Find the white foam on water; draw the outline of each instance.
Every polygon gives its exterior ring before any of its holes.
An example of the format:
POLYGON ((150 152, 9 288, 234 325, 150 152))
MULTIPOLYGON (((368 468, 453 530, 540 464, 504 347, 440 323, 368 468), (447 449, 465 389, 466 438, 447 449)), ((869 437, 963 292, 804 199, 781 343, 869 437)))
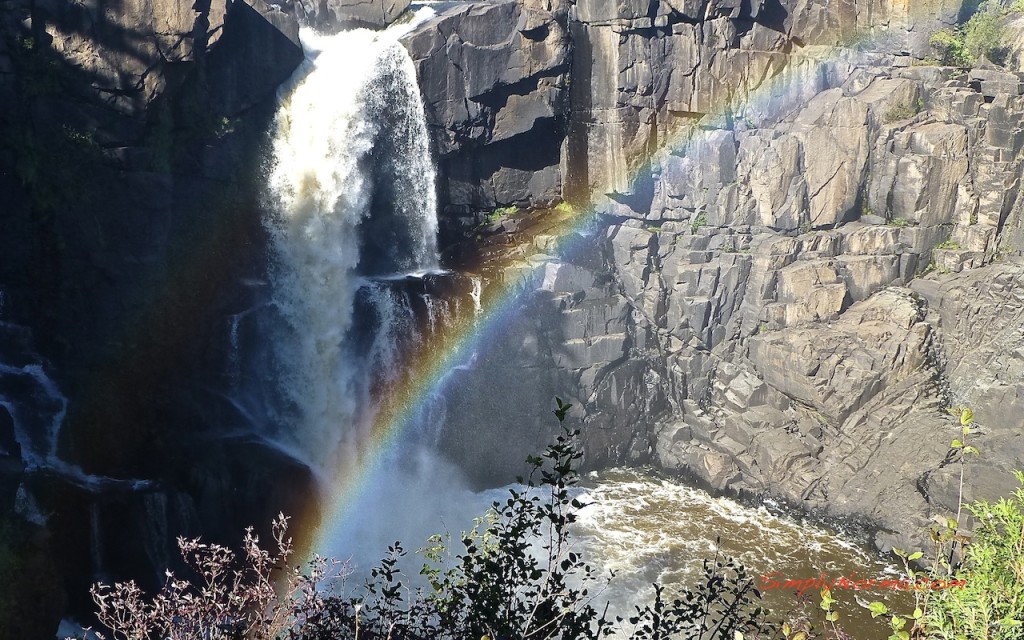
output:
MULTIPOLYGON (((670 591, 691 587, 702 574, 702 560, 715 558, 716 539, 720 539, 720 557, 732 556, 744 566, 760 588, 761 576, 774 572, 784 578, 798 579, 817 578, 822 572, 834 579, 855 572, 865 578, 891 574, 895 568, 863 545, 826 526, 771 511, 764 506, 751 507, 639 471, 618 469, 587 476, 582 499, 591 504, 581 510, 575 533, 593 566, 617 572, 608 596, 620 616, 631 612, 633 605, 649 602, 653 595, 652 582, 664 584, 670 591)), ((792 604, 792 593, 764 592, 776 604, 792 604)))

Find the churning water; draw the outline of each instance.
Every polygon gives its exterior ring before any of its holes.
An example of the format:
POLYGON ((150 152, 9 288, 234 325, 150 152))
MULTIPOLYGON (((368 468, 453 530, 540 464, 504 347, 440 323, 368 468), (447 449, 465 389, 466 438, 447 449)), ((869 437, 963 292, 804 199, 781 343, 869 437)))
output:
MULTIPOLYGON (((853 532, 765 507, 754 508, 644 472, 618 469, 588 475, 584 480, 583 500, 590 504, 581 511, 575 533, 594 566, 617 572, 606 595, 614 612, 627 617, 633 606, 650 602, 654 595, 652 583, 665 584, 667 596, 693 586, 702 575, 702 559, 714 559, 716 552, 739 560, 761 590, 764 601, 780 618, 792 619, 804 609, 820 622, 819 589, 811 587, 805 593, 809 601, 801 602, 792 588, 778 588, 787 580, 812 580, 825 575, 828 584, 844 576, 852 580, 893 577, 896 568, 864 544, 853 543, 853 532)), ((857 600, 882 600, 891 604, 906 601, 906 595, 883 590, 867 591, 837 590, 835 595, 845 629, 859 640, 888 637, 886 621, 875 624, 857 604, 857 600)))

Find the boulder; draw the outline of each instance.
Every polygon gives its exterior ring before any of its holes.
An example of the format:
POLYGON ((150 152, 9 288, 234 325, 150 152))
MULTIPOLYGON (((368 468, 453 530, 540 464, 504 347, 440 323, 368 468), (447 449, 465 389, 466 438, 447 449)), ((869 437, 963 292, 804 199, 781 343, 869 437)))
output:
POLYGON ((448 222, 459 216, 474 220, 473 214, 511 205, 550 206, 561 197, 561 150, 566 120, 566 92, 570 62, 570 39, 567 31, 565 6, 558 2, 501 0, 497 2, 458 4, 415 29, 402 40, 415 62, 429 128, 439 156, 441 201, 448 222))

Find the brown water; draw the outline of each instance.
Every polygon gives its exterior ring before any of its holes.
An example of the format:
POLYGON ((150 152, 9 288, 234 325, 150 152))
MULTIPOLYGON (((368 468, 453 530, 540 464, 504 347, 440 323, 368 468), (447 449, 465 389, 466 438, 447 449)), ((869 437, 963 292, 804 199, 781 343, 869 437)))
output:
MULTIPOLYGON (((761 589, 764 575, 775 573, 770 580, 819 578, 823 572, 829 582, 844 575, 854 580, 897 576, 897 566, 842 529, 783 514, 773 503, 753 508, 725 498, 715 498, 706 493, 645 472, 633 470, 612 470, 590 474, 584 479, 585 495, 593 504, 581 511, 576 534, 592 566, 617 572, 607 596, 619 615, 628 616, 634 604, 651 601, 654 581, 665 585, 668 593, 693 584, 702 573, 702 558, 714 558, 716 539, 720 539, 721 553, 740 560, 761 589)), ((881 640, 889 636, 886 618, 873 619, 856 601, 880 600, 901 611, 913 609, 909 595, 883 590, 834 590, 841 627, 858 640, 881 640)), ((820 628, 822 621, 818 589, 809 588, 805 602, 799 602, 793 589, 763 588, 764 604, 776 613, 775 618, 792 620, 803 609, 820 628)))

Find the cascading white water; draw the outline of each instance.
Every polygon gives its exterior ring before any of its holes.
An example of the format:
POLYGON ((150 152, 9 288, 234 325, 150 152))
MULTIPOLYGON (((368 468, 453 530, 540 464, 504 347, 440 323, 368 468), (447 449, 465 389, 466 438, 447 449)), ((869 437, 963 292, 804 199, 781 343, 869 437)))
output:
POLYGON ((26 364, 22 366, 12 366, 0 363, 0 383, 16 384, 21 394, 32 399, 32 403, 25 408, 12 397, 8 399, 0 390, 0 407, 4 407, 13 418, 16 437, 22 448, 21 455, 26 464, 32 469, 56 466, 63 464, 57 457, 59 434, 67 408, 67 402, 39 363, 26 364))
MULTIPOLYGON (((382 31, 357 30, 326 36, 305 31, 300 35, 308 57, 283 95, 276 128, 270 184, 273 214, 268 224, 272 237, 274 304, 284 321, 287 335, 276 339, 276 373, 288 414, 300 427, 294 438, 320 470, 338 463, 349 450, 347 440, 359 438, 355 424, 366 399, 365 379, 346 350, 346 337, 352 327, 357 292, 367 276, 389 273, 427 272, 438 268, 436 200, 425 118, 412 61, 397 39, 419 21, 382 31)), ((376 345, 375 351, 380 357, 388 346, 376 345)), ((431 10, 417 15, 423 20, 431 10)))
POLYGON ((478 276, 473 276, 471 281, 472 283, 471 298, 473 302, 475 315, 479 315, 482 310, 481 302, 482 286, 482 278, 478 276))
POLYGON ((400 350, 403 340, 418 340, 415 315, 409 298, 406 292, 393 290, 385 283, 368 282, 363 287, 368 305, 371 309, 373 323, 375 330, 365 358, 365 370, 375 372, 379 380, 384 383, 391 383, 397 379, 399 372, 395 367, 400 360, 400 350))

